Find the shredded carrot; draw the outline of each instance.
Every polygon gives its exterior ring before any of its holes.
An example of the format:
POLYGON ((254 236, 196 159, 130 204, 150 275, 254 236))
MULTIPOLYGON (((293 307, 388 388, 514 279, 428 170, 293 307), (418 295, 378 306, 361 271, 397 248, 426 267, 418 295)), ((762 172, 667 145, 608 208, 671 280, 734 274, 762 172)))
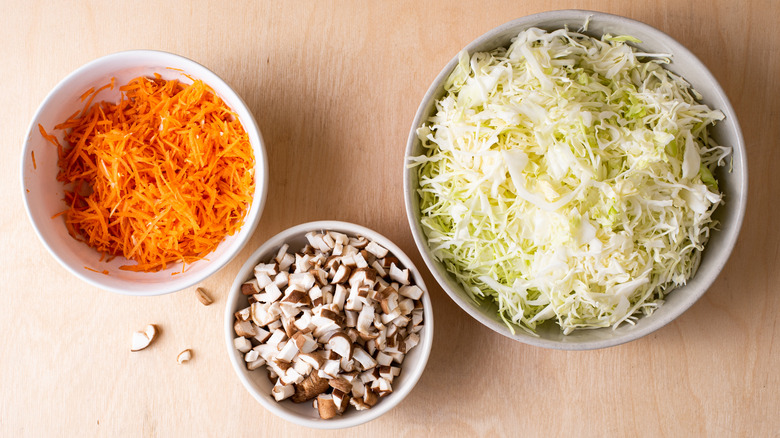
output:
POLYGON ((166 81, 156 74, 153 78, 139 77, 120 87, 121 98, 118 103, 103 102, 91 103, 100 91, 115 84, 114 79, 104 87, 88 90, 81 98, 87 101, 83 109, 54 128, 64 131, 65 147, 39 124, 42 137, 57 147, 59 171, 57 179, 66 185, 64 201, 70 206, 64 213, 66 226, 72 236, 110 257, 122 256, 136 263, 120 266, 124 270, 151 272, 165 269, 171 264, 182 262, 183 266, 204 258, 228 235, 232 235, 240 229, 254 193, 254 156, 247 134, 233 111, 201 80, 185 85, 176 80, 166 81))
POLYGON ((37 165, 36 163, 34 151, 31 151, 31 157, 34 170, 37 170, 37 165))
POLYGON ((84 267, 85 269, 93 272, 100 273, 104 275, 109 275, 109 271, 107 270, 99 271, 95 269, 85 266, 84 267))

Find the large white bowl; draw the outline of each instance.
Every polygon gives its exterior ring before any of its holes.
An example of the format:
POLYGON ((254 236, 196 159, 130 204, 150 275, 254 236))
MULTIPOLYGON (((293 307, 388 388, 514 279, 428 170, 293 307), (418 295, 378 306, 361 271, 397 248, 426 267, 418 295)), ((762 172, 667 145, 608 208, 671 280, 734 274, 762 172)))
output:
MULTIPOLYGON (((697 273, 686 285, 674 291, 665 298, 665 303, 649 317, 639 319, 636 325, 624 324, 617 329, 607 328, 577 331, 565 336, 555 323, 547 323, 537 329, 537 337, 518 329, 513 334, 500 318, 495 305, 477 305, 441 263, 434 259, 420 224, 418 202, 416 169, 404 168, 404 187, 407 216, 417 245, 425 262, 441 286, 457 304, 478 321, 502 335, 532 345, 555 349, 582 350, 614 346, 642 337, 664 326, 689 308, 711 285, 725 264, 737 239, 744 215, 747 199, 747 167, 743 137, 733 109, 727 97, 708 69, 687 49, 668 35, 646 24, 623 17, 597 12, 577 10, 560 10, 531 15, 508 22, 479 37, 463 49, 470 54, 508 46, 511 39, 530 27, 552 30, 563 28, 579 29, 590 16, 587 34, 598 38, 605 33, 634 36, 643 42, 637 45, 642 51, 673 54, 673 62, 666 68, 686 79, 703 97, 703 102, 722 111, 727 117, 715 126, 711 133, 719 143, 733 147, 733 164, 731 173, 721 167, 716 175, 725 194, 725 204, 718 207, 714 217, 720 221, 720 229, 714 232, 703 254, 702 261, 697 273)), ((427 91, 415 117, 408 140, 406 157, 421 155, 422 149, 415 130, 433 114, 435 101, 444 94, 443 83, 458 63, 456 55, 444 68, 427 91)))
MULTIPOLYGON (((49 93, 36 112, 30 124, 24 145, 21 163, 21 172, 23 195, 27 212, 39 238, 54 257, 67 269, 82 280, 105 290, 130 295, 157 295, 177 291, 198 283, 217 271, 231 260, 243 247, 253 234, 261 215, 265 200, 268 182, 268 169, 265 148, 261 134, 252 113, 235 91, 213 72, 192 60, 170 53, 146 50, 136 50, 111 54, 93 61, 72 72, 49 93), (252 144, 255 160, 255 194, 241 230, 232 236, 227 236, 207 258, 189 265, 184 273, 172 274, 181 270, 180 262, 163 271, 149 273, 120 270, 119 266, 133 263, 122 257, 118 257, 109 262, 100 261, 102 254, 69 236, 62 217, 51 218, 68 207, 63 200, 64 186, 56 179, 58 170, 56 149, 39 134, 38 124, 44 126, 50 134, 62 135, 52 128, 83 107, 80 96, 91 87, 97 88, 110 82, 113 76, 120 85, 142 75, 150 76, 157 72, 165 79, 177 79, 186 83, 192 82, 187 76, 202 80, 212 88, 238 116, 252 144), (108 275, 86 269, 87 267, 99 271, 108 270, 108 275)), ((119 101, 119 89, 100 92, 96 100, 119 101)))
POLYGON ((370 421, 384 414, 400 403, 411 391, 424 371, 431 350, 433 338, 433 315, 430 298, 421 275, 410 259, 398 246, 382 235, 370 229, 350 223, 337 221, 319 221, 298 225, 283 231, 268 240, 253 253, 242 267, 232 285, 226 303, 224 327, 228 355, 235 371, 241 382, 254 398, 268 410, 280 417, 295 424, 318 429, 335 429, 351 427, 370 421), (234 330, 235 312, 248 306, 247 297, 240 292, 241 284, 254 276, 254 268, 258 263, 267 261, 274 257, 283 244, 288 244, 290 253, 300 251, 307 243, 305 233, 322 230, 336 231, 352 236, 361 235, 382 245, 410 271, 415 282, 424 292, 422 298, 424 319, 419 344, 406 355, 401 366, 401 373, 393 382, 393 393, 380 399, 376 405, 369 410, 357 411, 351 405, 342 416, 327 420, 322 420, 310 402, 296 404, 289 400, 278 402, 271 395, 272 386, 264 367, 252 371, 248 370, 242 354, 235 349, 233 340, 236 336, 234 330))

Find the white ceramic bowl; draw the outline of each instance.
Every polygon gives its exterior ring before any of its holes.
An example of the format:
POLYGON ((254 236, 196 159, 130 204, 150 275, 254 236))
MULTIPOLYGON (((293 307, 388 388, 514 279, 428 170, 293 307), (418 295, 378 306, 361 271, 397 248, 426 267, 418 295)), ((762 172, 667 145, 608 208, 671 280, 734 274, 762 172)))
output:
MULTIPOLYGON (((419 220, 416 169, 404 169, 404 187, 407 215, 416 242, 425 262, 441 286, 457 304, 478 321, 504 336, 532 345, 555 349, 582 350, 614 346, 642 337, 664 326, 689 308, 711 285, 725 264, 737 239, 747 203, 747 167, 743 137, 733 109, 727 97, 711 73, 689 50, 664 33, 646 24, 623 17, 597 12, 574 10, 562 10, 542 13, 520 18, 502 25, 482 35, 464 48, 470 54, 508 46, 511 39, 530 27, 552 30, 563 28, 579 29, 590 16, 587 34, 598 38, 605 33, 635 36, 643 43, 635 45, 647 52, 673 54, 673 61, 667 68, 690 82, 694 88, 703 95, 703 102, 722 111, 727 117, 715 126, 711 133, 721 144, 733 146, 733 170, 729 172, 720 167, 716 175, 725 194, 725 204, 718 207, 714 217, 720 221, 720 230, 714 232, 703 254, 702 261, 697 273, 687 284, 668 295, 663 305, 649 317, 639 319, 636 325, 624 324, 617 329, 605 328, 590 330, 579 330, 565 336, 555 323, 547 323, 537 329, 538 338, 518 329, 513 334, 499 317, 495 305, 477 306, 440 262, 433 258, 419 220)), ((421 155, 422 149, 415 130, 434 112, 434 102, 444 94, 443 83, 457 64, 456 55, 438 75, 424 97, 414 120, 407 144, 406 157, 421 155)))
POLYGON ((232 285, 227 299, 224 324, 226 346, 231 363, 241 382, 257 401, 274 414, 290 422, 307 427, 321 429, 335 429, 351 427, 370 421, 384 414, 400 403, 403 398, 409 394, 424 371, 432 347, 433 333, 433 315, 430 298, 420 273, 405 253, 391 241, 377 232, 358 225, 337 221, 319 221, 298 225, 283 231, 268 240, 253 253, 241 269, 232 285), (247 370, 243 355, 235 349, 233 341, 236 336, 234 330, 235 312, 248 306, 247 297, 240 292, 241 285, 253 276, 255 266, 274 257, 281 246, 286 243, 290 246, 289 253, 301 250, 307 243, 305 233, 322 230, 336 231, 352 236, 361 235, 380 244, 387 249, 411 272, 416 284, 425 291, 422 297, 424 308, 424 327, 421 332, 419 344, 407 354, 401 367, 401 373, 393 382, 393 393, 380 399, 376 405, 369 410, 357 411, 351 405, 342 416, 327 420, 322 420, 310 402, 296 404, 289 400, 278 402, 271 395, 272 384, 268 378, 265 366, 253 371, 247 370))
MULTIPOLYGON (((181 56, 159 51, 137 50, 111 54, 88 63, 70 74, 49 93, 36 112, 30 124, 25 141, 21 163, 22 187, 26 210, 40 239, 53 256, 69 271, 90 284, 109 291, 130 295, 155 295, 173 292, 194 285, 217 271, 231 260, 243 247, 252 235, 260 218, 266 196, 268 176, 267 160, 262 136, 251 112, 232 88, 215 74, 200 64, 181 56), (249 137, 255 155, 255 194, 241 230, 237 233, 224 239, 216 249, 203 260, 189 265, 184 273, 171 274, 181 270, 181 264, 175 264, 169 269, 151 273, 125 271, 118 268, 128 263, 127 259, 118 257, 109 262, 101 262, 99 252, 74 239, 68 234, 62 217, 51 219, 54 215, 67 207, 63 200, 64 188, 56 179, 58 169, 56 148, 41 137, 37 124, 44 126, 50 134, 62 134, 52 129, 84 105, 79 96, 91 87, 97 88, 108 83, 114 76, 120 85, 136 77, 158 73, 165 79, 177 79, 187 83, 192 82, 184 74, 202 80, 214 90, 238 116, 249 137), (108 270, 108 275, 91 271, 84 267, 99 271, 108 270), (32 158, 34 152, 35 166, 32 158)), ((95 100, 119 101, 119 89, 100 92, 95 100)))

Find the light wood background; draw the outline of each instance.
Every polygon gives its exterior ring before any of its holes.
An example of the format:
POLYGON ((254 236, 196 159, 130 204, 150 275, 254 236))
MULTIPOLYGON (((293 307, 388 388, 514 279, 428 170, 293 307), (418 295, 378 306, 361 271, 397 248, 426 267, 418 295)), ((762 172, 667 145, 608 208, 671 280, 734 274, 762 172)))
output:
POLYGON ((0 152, 0 232, 0 436, 300 436, 314 433, 274 417, 252 399, 234 374, 225 351, 222 320, 226 292, 241 263, 262 241, 285 228, 308 220, 339 219, 366 225, 396 241, 424 269, 405 218, 402 189, 402 159, 410 124, 425 90, 445 63, 473 38, 510 19, 550 9, 581 8, 621 14, 657 27, 685 44, 712 70, 733 103, 745 133, 750 169, 749 205, 740 240, 727 266, 708 293, 676 322, 641 340, 602 351, 560 352, 530 347, 498 336, 459 310, 424 268, 434 305, 436 336, 427 369, 414 391, 394 410, 374 422, 342 432, 321 432, 322 436, 780 436, 780 206, 780 84, 780 1, 477 1, 463 2, 389 1, 385 2, 101 1, 0 1, 0 152), (51 257, 36 237, 23 209, 19 171, 23 136, 36 107, 59 80, 84 63, 115 51, 142 48, 168 50, 197 60, 227 80, 250 105, 266 138, 271 169, 269 195, 260 225, 247 248, 228 266, 202 284, 217 300, 210 308, 201 306, 192 289, 156 298, 130 298, 98 290, 71 276, 51 257), (158 342, 141 353, 129 353, 130 333, 153 321, 163 329, 158 342), (194 360, 177 366, 176 354, 186 347, 194 350, 194 360))

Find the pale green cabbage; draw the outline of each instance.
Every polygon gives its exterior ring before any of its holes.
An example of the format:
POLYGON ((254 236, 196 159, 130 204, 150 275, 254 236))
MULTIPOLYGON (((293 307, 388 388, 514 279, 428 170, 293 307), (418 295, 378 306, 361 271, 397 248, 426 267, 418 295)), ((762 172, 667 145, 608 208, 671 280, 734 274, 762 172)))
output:
POLYGON ((433 253, 477 301, 495 300, 502 320, 532 332, 543 321, 554 319, 566 334, 577 328, 614 327, 653 312, 672 289, 683 284, 696 272, 704 246, 715 223, 710 216, 723 199, 713 173, 730 153, 730 148, 716 145, 708 135, 708 128, 725 116, 696 101, 700 96, 681 78, 662 68, 671 55, 639 53, 625 42, 637 42, 636 38, 605 36, 600 40, 564 29, 548 33, 534 27, 517 35, 509 48, 500 48, 489 53, 461 54, 459 63, 446 82, 446 94, 436 102, 436 112, 417 132, 426 153, 410 159, 409 165, 418 169, 421 223, 433 253))

